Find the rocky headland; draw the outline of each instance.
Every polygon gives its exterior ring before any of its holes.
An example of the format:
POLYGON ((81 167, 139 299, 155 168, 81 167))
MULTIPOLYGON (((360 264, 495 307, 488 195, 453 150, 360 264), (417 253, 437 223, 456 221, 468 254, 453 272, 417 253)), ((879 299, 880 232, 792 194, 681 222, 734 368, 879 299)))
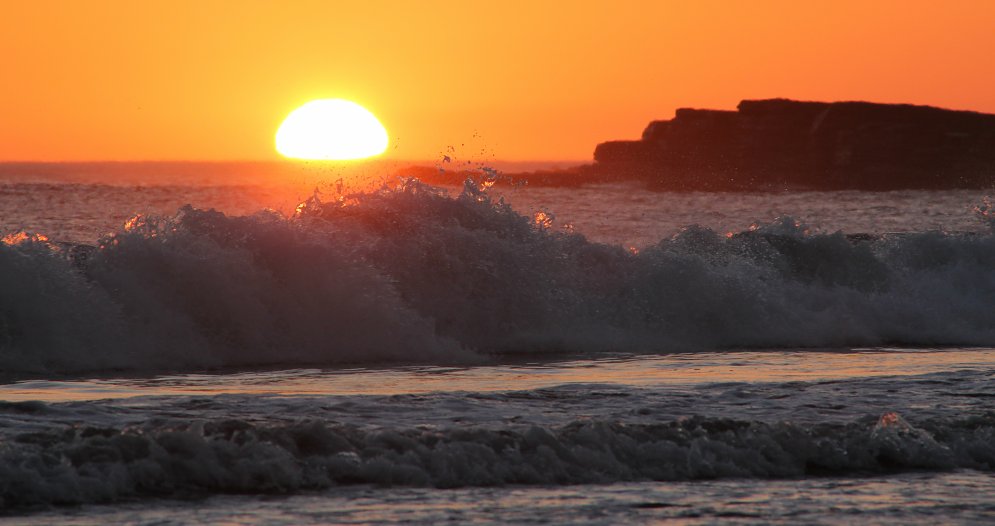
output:
POLYGON ((995 115, 922 106, 852 102, 803 102, 783 99, 743 100, 736 111, 678 109, 673 119, 650 122, 639 141, 608 141, 595 147, 595 164, 577 169, 581 179, 644 181, 649 187, 664 190, 860 189, 864 190, 966 188, 991 187, 995 181, 995 115))

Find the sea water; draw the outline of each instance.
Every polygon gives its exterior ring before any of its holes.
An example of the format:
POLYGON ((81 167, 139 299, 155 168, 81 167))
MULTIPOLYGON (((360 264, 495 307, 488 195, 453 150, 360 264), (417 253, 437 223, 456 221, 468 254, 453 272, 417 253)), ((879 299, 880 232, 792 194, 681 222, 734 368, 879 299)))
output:
POLYGON ((650 193, 632 185, 550 188, 433 189, 410 180, 390 190, 325 192, 294 208, 285 189, 241 184, 109 184, 64 176, 0 185, 4 242, 0 254, 0 503, 5 521, 17 523, 438 523, 628 523, 674 519, 690 523, 975 523, 995 521, 995 239, 984 191, 788 192, 774 194, 650 193))

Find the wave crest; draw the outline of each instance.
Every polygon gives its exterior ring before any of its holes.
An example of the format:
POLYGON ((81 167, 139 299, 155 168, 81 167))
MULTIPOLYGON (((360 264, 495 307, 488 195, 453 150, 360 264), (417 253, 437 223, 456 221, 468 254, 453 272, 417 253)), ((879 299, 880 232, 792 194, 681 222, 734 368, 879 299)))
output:
POLYGON ((878 236, 813 233, 791 218, 726 236, 695 225, 638 253, 602 244, 521 215, 480 191, 467 191, 455 198, 413 180, 395 189, 347 196, 329 204, 313 198, 288 219, 270 211, 241 217, 186 207, 170 218, 139 217, 94 247, 56 243, 28 235, 0 246, 0 362, 10 374, 61 373, 113 369, 144 370, 273 364, 322 364, 377 361, 444 362, 471 360, 483 353, 619 350, 653 352, 740 347, 828 347, 852 345, 995 345, 995 236, 932 232, 878 236))

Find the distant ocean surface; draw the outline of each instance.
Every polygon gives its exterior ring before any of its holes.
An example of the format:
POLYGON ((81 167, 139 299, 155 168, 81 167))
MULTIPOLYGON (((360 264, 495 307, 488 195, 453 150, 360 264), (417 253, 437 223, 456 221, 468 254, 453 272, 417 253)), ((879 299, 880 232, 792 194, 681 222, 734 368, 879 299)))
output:
POLYGON ((676 520, 686 523, 887 524, 992 523, 995 515, 995 217, 986 191, 654 193, 626 184, 564 188, 502 187, 470 182, 462 188, 433 188, 414 181, 392 181, 388 164, 343 168, 268 164, 114 163, 83 165, 0 165, 0 481, 0 522, 87 524, 551 523, 614 524, 676 520))

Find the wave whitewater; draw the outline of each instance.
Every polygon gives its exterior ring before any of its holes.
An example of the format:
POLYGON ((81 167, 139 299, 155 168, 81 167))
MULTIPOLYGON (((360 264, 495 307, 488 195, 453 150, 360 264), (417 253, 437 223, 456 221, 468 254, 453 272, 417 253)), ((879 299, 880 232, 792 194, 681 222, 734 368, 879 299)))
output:
MULTIPOLYGON (((992 415, 955 419, 935 419, 913 426, 895 413, 886 413, 875 423, 795 424, 695 417, 653 424, 579 420, 560 426, 509 426, 494 428, 420 426, 416 428, 368 428, 317 421, 265 425, 236 419, 166 424, 154 421, 122 428, 79 425, 66 429, 21 434, 6 442, 0 453, 0 506, 7 509, 55 505, 108 502, 151 496, 198 496, 222 493, 286 493, 355 484, 437 487, 442 488, 520 484, 550 485, 654 480, 672 481, 737 477, 778 478, 817 475, 846 475, 958 469, 995 470, 995 420, 992 415)), ((37 402, 4 405, 0 410, 43 413, 50 407, 37 402)))
POLYGON ((508 353, 627 351, 662 352, 728 348, 829 347, 891 344, 995 346, 995 235, 930 232, 875 236, 812 233, 795 220, 783 219, 730 236, 695 226, 636 253, 619 247, 590 242, 581 235, 552 228, 548 216, 526 217, 470 185, 456 198, 412 180, 395 189, 348 196, 331 203, 309 200, 289 219, 270 211, 239 217, 184 206, 174 217, 136 217, 121 231, 100 240, 97 246, 59 244, 34 235, 11 236, 0 248, 0 366, 11 377, 113 370, 146 371, 265 365, 394 362, 463 362, 508 353))

